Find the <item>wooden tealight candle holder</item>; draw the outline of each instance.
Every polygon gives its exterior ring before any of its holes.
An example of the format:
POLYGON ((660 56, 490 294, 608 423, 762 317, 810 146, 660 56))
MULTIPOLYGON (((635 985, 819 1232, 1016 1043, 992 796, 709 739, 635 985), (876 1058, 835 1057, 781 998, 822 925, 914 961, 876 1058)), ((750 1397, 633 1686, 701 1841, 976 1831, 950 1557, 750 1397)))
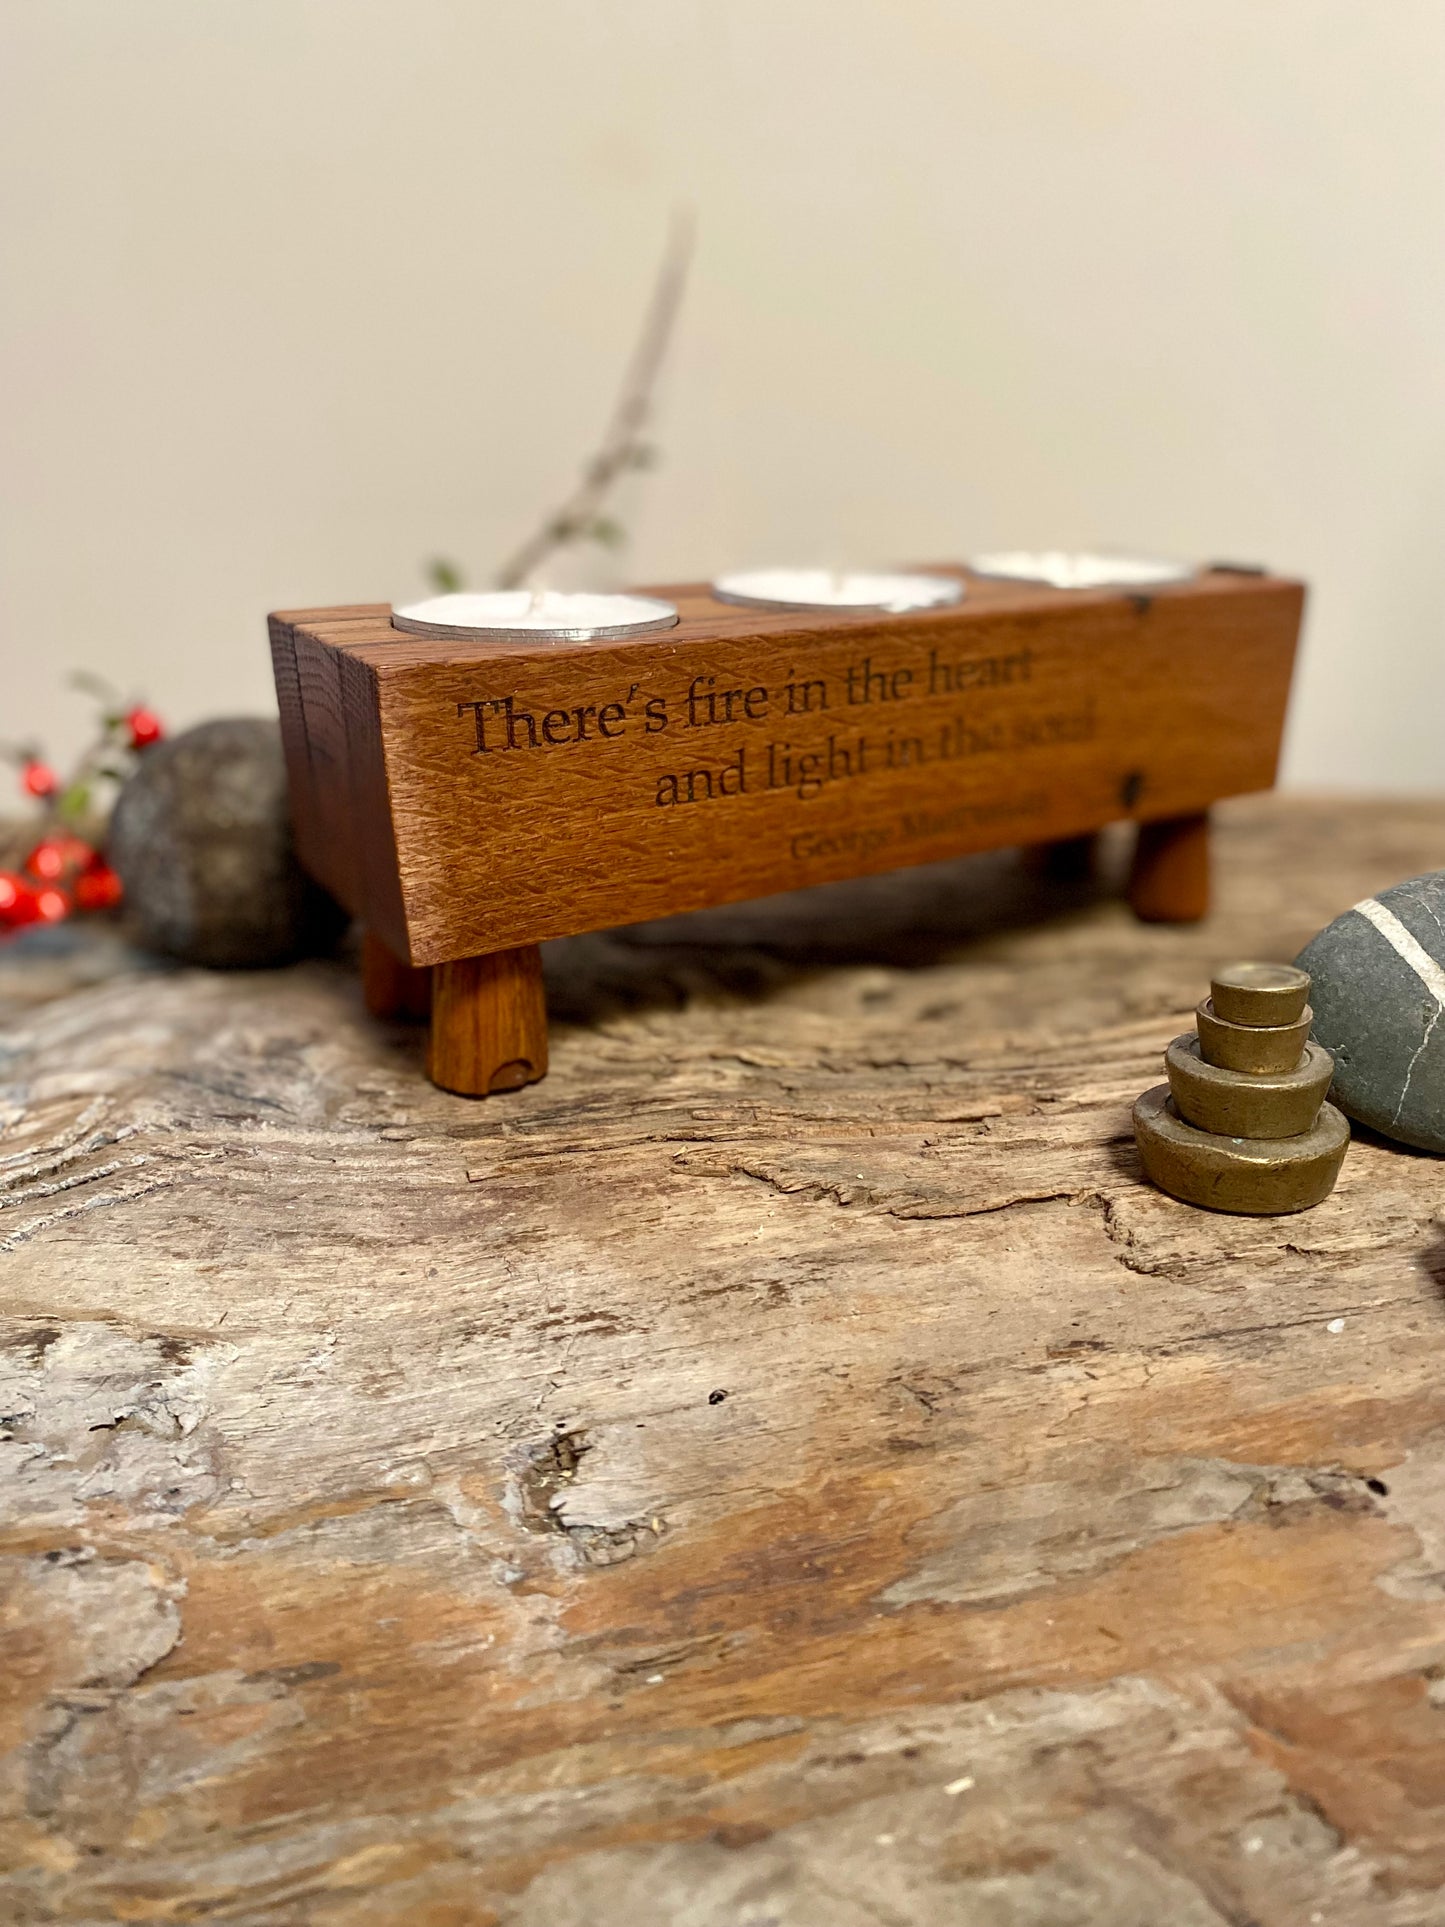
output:
POLYGON ((1303 601, 1300 583, 1223 567, 1147 588, 1055 588, 948 568, 932 571, 964 582, 962 601, 910 611, 766 610, 723 601, 701 584, 646 591, 677 606, 677 626, 618 638, 582 641, 416 635, 395 628, 388 604, 286 612, 270 622, 298 851, 304 866, 364 923, 367 1003, 381 1015, 431 1007, 430 1075, 442 1088, 478 1096, 542 1077, 548 1059, 538 943, 554 938, 1006 845, 1072 845, 1121 818, 1140 824, 1129 898, 1142 919, 1194 921, 1208 910, 1208 808, 1217 799, 1273 785, 1303 601))

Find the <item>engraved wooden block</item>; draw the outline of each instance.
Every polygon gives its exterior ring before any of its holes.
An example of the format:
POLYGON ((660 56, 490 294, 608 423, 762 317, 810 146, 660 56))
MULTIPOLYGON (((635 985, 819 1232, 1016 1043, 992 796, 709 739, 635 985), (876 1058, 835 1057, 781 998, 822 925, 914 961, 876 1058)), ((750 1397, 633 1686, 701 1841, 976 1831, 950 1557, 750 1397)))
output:
MULTIPOLYGON (((1079 839, 1117 819, 1188 827, 1217 799, 1273 784, 1304 592, 1298 582, 1219 570, 1146 593, 1067 591, 969 577, 961 604, 908 614, 767 612, 719 603, 704 586, 653 589, 679 606, 680 624, 661 633, 603 642, 436 640, 397 632, 386 605, 293 612, 272 618, 272 639, 300 857, 399 958, 421 966, 522 948, 541 940, 999 846, 1079 839)), ((1199 915, 1199 834, 1156 837, 1140 906, 1145 914, 1199 915), (1169 887, 1170 849, 1177 851, 1182 888, 1169 887)))

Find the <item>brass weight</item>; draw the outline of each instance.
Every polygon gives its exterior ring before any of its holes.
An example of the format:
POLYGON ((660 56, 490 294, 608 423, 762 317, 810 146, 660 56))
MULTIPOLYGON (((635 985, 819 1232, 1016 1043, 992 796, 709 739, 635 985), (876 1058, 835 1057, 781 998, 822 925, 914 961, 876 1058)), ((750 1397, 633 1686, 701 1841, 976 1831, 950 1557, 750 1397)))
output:
POLYGON ((1211 1000, 1206 1000, 1197 1007, 1196 1020, 1201 1052, 1206 1062, 1221 1069, 1258 1075, 1292 1070, 1301 1060, 1314 1014, 1307 1004, 1296 1021, 1280 1026, 1247 1026, 1225 1020, 1216 1013, 1211 1000))
POLYGON ((1147 1090, 1136 1102, 1133 1114, 1136 1139, 1147 1176, 1163 1190, 1181 1201, 1217 1211, 1245 1215, 1281 1215, 1305 1210, 1323 1201, 1333 1187, 1350 1140, 1349 1123, 1335 1107, 1325 1103, 1313 1128, 1298 1137, 1242 1139, 1216 1136, 1185 1122, 1177 1112, 1167 1084, 1147 1090))
POLYGON ((1317 1206, 1331 1192, 1350 1141, 1349 1125, 1340 1111, 1325 1101, 1335 1067, 1330 1052, 1310 1040, 1309 976, 1293 966, 1236 962, 1214 972, 1211 998, 1198 1005, 1198 1032, 1175 1038, 1164 1055, 1169 1082, 1146 1091, 1134 1105, 1134 1131, 1145 1173, 1161 1189, 1181 1201, 1217 1211, 1249 1215, 1287 1214, 1317 1206))
POLYGON ((1210 999, 1215 1016, 1228 1023, 1254 1028, 1290 1026, 1300 1019, 1306 1007, 1310 986, 1309 973, 1291 965, 1264 963, 1236 963, 1219 967, 1213 974, 1210 999))
POLYGON ((1166 1052, 1165 1063, 1174 1104, 1183 1119, 1203 1131, 1231 1138, 1265 1139, 1294 1137, 1309 1131, 1327 1095, 1335 1068, 1330 1054, 1316 1043, 1307 1043, 1299 1062, 1289 1071, 1252 1075, 1217 1067, 1203 1058, 1197 1034, 1176 1037, 1166 1052))

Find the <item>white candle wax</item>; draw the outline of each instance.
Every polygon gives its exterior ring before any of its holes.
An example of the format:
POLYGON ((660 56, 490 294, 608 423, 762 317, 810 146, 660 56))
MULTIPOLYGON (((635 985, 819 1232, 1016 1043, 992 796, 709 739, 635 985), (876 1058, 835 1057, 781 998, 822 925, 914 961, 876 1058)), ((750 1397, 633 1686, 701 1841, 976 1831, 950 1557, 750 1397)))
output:
POLYGON ((965 589, 957 578, 886 572, 837 572, 821 569, 777 568, 724 574, 713 582, 713 591, 717 599, 746 606, 791 610, 858 609, 897 613, 949 605, 959 600, 965 589))
POLYGON ((1198 572, 1194 565, 1153 558, 1056 551, 1018 551, 998 552, 973 558, 968 565, 973 573, 987 577, 1044 584, 1062 589, 1082 589, 1106 587, 1148 587, 1187 579, 1198 572))
POLYGON ((656 598, 621 594, 520 590, 446 594, 394 609, 391 620, 396 630, 436 638, 461 637, 584 641, 639 634, 673 627, 679 620, 676 606, 656 598))

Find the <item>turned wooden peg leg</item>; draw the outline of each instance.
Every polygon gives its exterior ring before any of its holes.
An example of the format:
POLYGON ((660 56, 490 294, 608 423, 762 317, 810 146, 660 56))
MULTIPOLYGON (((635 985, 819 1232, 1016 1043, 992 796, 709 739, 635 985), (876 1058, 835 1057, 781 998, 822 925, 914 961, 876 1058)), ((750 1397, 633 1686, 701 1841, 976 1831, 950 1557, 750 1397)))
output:
POLYGON ((1098 839, 1096 832, 1077 836, 1026 845, 1023 852, 1024 863, 1029 872, 1047 881, 1062 884, 1087 882, 1095 873, 1098 839))
POLYGON ((1208 811, 1140 824, 1128 890, 1129 903, 1139 920, 1154 922, 1195 922, 1208 915, 1210 904, 1210 852, 1208 811))
POLYGON ((361 969, 364 1004, 368 1012, 378 1018, 424 1018, 429 1014, 431 999, 431 972, 429 968, 413 966, 405 962, 382 940, 369 930, 362 932, 361 969))
POLYGON ((532 946, 440 964, 433 967, 431 1025, 426 1073, 437 1086, 460 1095, 479 1096, 515 1089, 544 1077, 548 1066, 547 1018, 539 947, 532 946))

